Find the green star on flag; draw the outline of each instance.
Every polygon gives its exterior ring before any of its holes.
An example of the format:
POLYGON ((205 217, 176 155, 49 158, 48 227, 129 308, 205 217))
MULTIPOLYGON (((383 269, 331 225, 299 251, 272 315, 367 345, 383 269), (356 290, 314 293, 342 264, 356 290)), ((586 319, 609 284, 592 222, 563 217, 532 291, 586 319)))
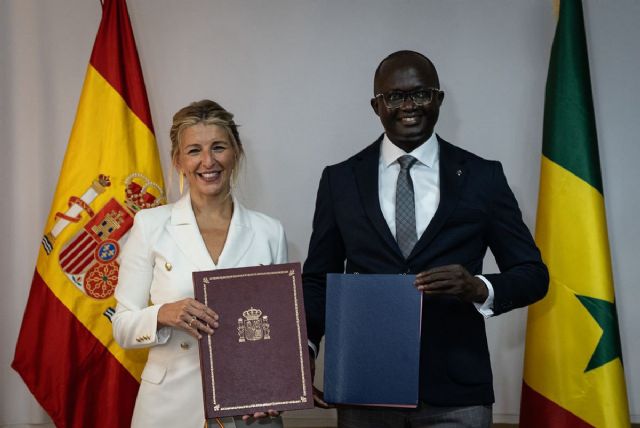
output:
POLYGON ((604 300, 586 296, 575 295, 603 330, 603 333, 593 354, 585 370, 587 372, 603 365, 617 358, 622 359, 621 347, 616 308, 614 303, 604 300))

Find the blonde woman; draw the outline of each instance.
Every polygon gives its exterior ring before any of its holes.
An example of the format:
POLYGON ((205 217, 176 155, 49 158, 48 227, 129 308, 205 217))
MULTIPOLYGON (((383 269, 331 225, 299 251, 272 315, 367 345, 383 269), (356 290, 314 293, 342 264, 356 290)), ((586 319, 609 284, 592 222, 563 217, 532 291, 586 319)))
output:
MULTIPOLYGON (((202 428, 205 422, 197 338, 215 333, 218 323, 218 314, 193 298, 192 271, 281 263, 287 262, 287 249, 284 231, 280 222, 263 214, 246 209, 233 197, 232 186, 244 153, 233 115, 214 101, 203 100, 184 107, 175 114, 170 132, 172 161, 179 175, 182 196, 176 203, 142 211, 137 214, 128 240, 122 251, 119 281, 115 294, 118 303, 113 320, 114 338, 124 348, 150 348, 148 360, 144 369, 132 421, 132 427, 202 428), (186 181, 188 188, 183 190, 186 181)), ((282 427, 282 420, 276 411, 210 421, 210 427, 259 426, 282 427)))

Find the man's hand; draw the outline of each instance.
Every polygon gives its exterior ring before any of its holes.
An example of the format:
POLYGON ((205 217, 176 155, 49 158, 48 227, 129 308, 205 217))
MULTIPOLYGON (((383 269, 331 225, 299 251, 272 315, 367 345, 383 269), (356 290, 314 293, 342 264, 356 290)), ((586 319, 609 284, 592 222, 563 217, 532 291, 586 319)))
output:
POLYGON ((323 396, 323 392, 314 386, 313 383, 315 376, 315 359, 312 353, 310 351, 310 356, 309 360, 310 362, 311 376, 314 402, 317 407, 327 409, 334 407, 325 402, 323 396))
POLYGON ((452 295, 469 302, 483 303, 488 298, 488 290, 485 284, 481 279, 471 275, 462 265, 448 265, 433 268, 418 274, 414 283, 417 289, 423 292, 427 295, 452 295))

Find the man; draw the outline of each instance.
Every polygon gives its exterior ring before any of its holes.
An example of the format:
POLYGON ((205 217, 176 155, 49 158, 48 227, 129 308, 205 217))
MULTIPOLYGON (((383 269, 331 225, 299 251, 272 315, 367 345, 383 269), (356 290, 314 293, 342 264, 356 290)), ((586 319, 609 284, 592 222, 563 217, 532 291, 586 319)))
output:
POLYGON ((486 160, 450 144, 433 133, 444 97, 435 67, 428 58, 416 52, 398 51, 381 61, 374 78, 374 95, 370 104, 381 122, 385 132, 377 141, 346 161, 326 168, 323 172, 319 187, 308 256, 304 266, 303 279, 309 338, 316 350, 324 333, 326 276, 328 272, 367 273, 416 273, 415 286, 424 293, 419 382, 420 404, 417 409, 346 407, 338 409, 338 422, 340 427, 404 427, 461 426, 488 427, 491 423, 491 407, 494 400, 491 369, 483 319, 534 303, 544 296, 548 287, 548 273, 507 182, 500 163, 486 160), (483 258, 489 246, 502 273, 481 275, 483 258))

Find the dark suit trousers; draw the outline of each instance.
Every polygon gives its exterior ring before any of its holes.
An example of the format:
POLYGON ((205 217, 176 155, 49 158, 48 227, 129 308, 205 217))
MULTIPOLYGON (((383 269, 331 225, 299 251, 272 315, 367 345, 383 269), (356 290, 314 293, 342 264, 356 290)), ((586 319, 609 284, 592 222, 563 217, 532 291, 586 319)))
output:
POLYGON ((338 428, 345 428, 467 428, 490 428, 492 423, 492 405, 453 407, 443 407, 421 404, 417 409, 348 407, 338 409, 338 428))

